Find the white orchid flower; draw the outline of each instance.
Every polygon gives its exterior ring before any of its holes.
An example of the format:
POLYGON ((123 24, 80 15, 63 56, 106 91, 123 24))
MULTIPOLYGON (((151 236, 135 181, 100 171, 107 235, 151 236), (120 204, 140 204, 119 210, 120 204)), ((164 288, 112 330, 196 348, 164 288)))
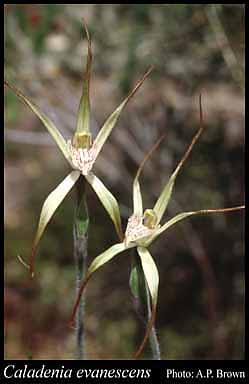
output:
POLYGON ((92 58, 91 41, 86 25, 84 23, 88 44, 88 50, 86 67, 83 80, 83 89, 78 112, 76 130, 72 140, 66 141, 54 124, 45 114, 40 111, 38 107, 19 91, 16 87, 5 80, 4 82, 19 98, 23 103, 31 109, 44 125, 53 138, 66 159, 70 165, 72 169, 68 176, 52 191, 46 199, 42 207, 38 227, 33 244, 29 269, 33 278, 34 273, 34 259, 38 244, 46 228, 48 223, 59 206, 82 174, 94 190, 113 222, 117 233, 121 241, 123 237, 119 207, 116 199, 99 178, 94 173, 92 169, 103 146, 117 122, 122 111, 130 99, 142 84, 152 70, 152 67, 148 70, 130 93, 125 99, 108 118, 93 141, 90 129, 90 100, 89 95, 92 58))
MULTIPOLYGON (((139 176, 141 172, 143 165, 150 155, 159 144, 159 142, 155 145, 145 158, 139 168, 133 183, 133 214, 128 220, 124 240, 120 243, 113 245, 94 259, 88 269, 86 276, 81 285, 77 299, 74 306, 71 319, 71 323, 73 322, 81 296, 89 279, 95 271, 111 260, 117 255, 131 248, 136 247, 141 260, 142 267, 151 298, 151 318, 148 324, 144 338, 140 346, 134 356, 137 358, 143 350, 151 330, 155 321, 159 281, 159 274, 155 263, 148 249, 151 244, 158 236, 177 223, 190 216, 231 212, 243 209, 245 206, 238 206, 229 208, 215 209, 205 209, 180 213, 166 222, 161 224, 161 220, 166 210, 171 197, 176 178, 181 168, 188 157, 193 147, 203 130, 203 121, 201 101, 201 95, 199 102, 200 108, 200 127, 184 155, 169 179, 152 209, 143 209, 143 204, 139 181, 139 176)), ((136 296, 136 286, 137 282, 136 269, 134 268, 131 273, 131 284, 133 292, 136 296)))

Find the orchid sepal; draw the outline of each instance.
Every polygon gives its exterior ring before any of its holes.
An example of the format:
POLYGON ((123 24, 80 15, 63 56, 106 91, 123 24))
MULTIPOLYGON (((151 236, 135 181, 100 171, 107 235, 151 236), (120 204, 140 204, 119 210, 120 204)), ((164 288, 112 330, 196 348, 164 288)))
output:
POLYGON ((90 135, 90 94, 89 96, 90 88, 90 81, 92 61, 92 57, 91 40, 87 27, 83 19, 83 23, 87 39, 87 61, 85 70, 83 76, 83 87, 77 117, 76 129, 74 137, 83 133, 90 135))
POLYGON ((40 111, 39 107, 38 107, 26 96, 12 84, 8 81, 4 79, 4 84, 9 87, 23 103, 31 109, 40 120, 46 128, 54 140, 66 159, 72 167, 71 157, 67 144, 65 140, 54 124, 44 113, 40 111))
POLYGON ((42 207, 39 221, 37 230, 34 238, 31 255, 30 262, 30 269, 31 277, 35 276, 34 275, 34 260, 38 244, 50 220, 55 212, 66 196, 70 191, 80 177, 80 172, 76 170, 71 172, 48 196, 45 201, 42 207))
POLYGON ((116 199, 113 195, 105 186, 101 180, 92 172, 89 173, 89 174, 85 176, 88 182, 94 190, 110 217, 114 224, 117 233, 120 240, 122 241, 123 239, 123 232, 121 223, 121 219, 119 207, 118 203, 116 199))
POLYGON ((155 204, 153 208, 154 211, 157 216, 157 223, 160 223, 161 219, 163 216, 166 210, 171 197, 176 178, 179 172, 191 153, 193 147, 199 138, 204 129, 203 118, 202 106, 201 95, 199 97, 199 111, 200 115, 199 124, 199 128, 197 132, 194 136, 189 146, 184 155, 178 164, 175 170, 172 174, 169 180, 166 184, 163 190, 155 204))
POLYGON ((86 273, 86 275, 84 279, 81 284, 73 309, 70 321, 71 326, 73 324, 74 320, 80 300, 87 283, 94 272, 95 272, 101 267, 108 262, 114 257, 124 251, 131 247, 127 247, 122 241, 122 243, 118 243, 110 247, 102 253, 95 258, 90 265, 86 273))
POLYGON ((115 110, 108 118, 98 133, 95 139, 96 148, 97 152, 96 156, 99 156, 98 155, 102 148, 104 144, 118 120, 123 109, 131 98, 136 92, 138 90, 145 80, 149 75, 153 69, 153 67, 150 67, 146 73, 144 75, 141 80, 139 80, 135 87, 133 89, 125 99, 115 110))

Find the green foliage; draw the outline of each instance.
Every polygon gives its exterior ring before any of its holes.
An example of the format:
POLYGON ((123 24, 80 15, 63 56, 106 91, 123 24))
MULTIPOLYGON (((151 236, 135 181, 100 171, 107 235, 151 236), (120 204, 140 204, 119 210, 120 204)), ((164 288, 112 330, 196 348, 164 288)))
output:
POLYGON ((146 309, 147 304, 146 289, 144 275, 141 265, 141 262, 137 255, 133 255, 132 258, 131 268, 129 284, 133 295, 136 299, 140 299, 139 300, 146 309))

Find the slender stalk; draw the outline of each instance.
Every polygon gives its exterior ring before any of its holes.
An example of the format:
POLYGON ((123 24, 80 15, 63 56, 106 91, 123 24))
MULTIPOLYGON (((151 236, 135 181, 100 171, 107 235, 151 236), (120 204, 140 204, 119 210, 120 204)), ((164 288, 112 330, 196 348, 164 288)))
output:
MULTIPOLYGON (((87 206, 86 200, 85 185, 85 179, 81 175, 76 185, 76 204, 74 222, 73 232, 74 246, 74 254, 76 270, 76 297, 77 297, 81 282, 85 275, 86 265, 88 238, 88 226, 89 222, 87 206)), ((82 295, 80 303, 77 311, 76 318, 76 359, 80 360, 84 359, 85 353, 85 344, 84 321, 84 296, 82 295)))

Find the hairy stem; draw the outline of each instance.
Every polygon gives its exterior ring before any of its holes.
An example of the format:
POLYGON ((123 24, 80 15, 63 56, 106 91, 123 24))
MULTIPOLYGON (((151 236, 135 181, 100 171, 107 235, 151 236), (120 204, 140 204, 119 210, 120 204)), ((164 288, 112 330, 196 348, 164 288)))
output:
MULTIPOLYGON (((76 269, 76 297, 77 297, 81 282, 85 275, 85 268, 87 255, 88 233, 88 226, 89 222, 87 206, 86 200, 85 185, 85 179, 81 175, 77 182, 76 187, 76 204, 74 222, 73 232, 74 246, 74 254, 76 269)), ((85 353, 85 345, 84 322, 84 296, 82 296, 77 312, 76 317, 76 359, 80 360, 84 359, 85 353)))

